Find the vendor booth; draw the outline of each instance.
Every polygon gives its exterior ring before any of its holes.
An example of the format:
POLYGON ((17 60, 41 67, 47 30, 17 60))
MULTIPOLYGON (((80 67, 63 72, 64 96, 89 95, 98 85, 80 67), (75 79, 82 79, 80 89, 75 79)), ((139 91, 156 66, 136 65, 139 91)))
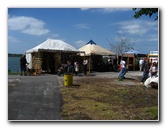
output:
MULTIPOLYGON (((133 70, 131 71, 138 70, 139 70, 139 61, 141 57, 147 57, 147 55, 145 54, 143 54, 135 50, 130 50, 128 51, 123 53, 121 57, 124 57, 122 58, 126 61, 126 65, 128 68, 128 70, 133 70)), ((120 58, 119 59, 120 61, 120 58)))
POLYGON ((80 54, 84 59, 85 57, 88 61, 88 68, 90 74, 90 70, 102 70, 103 66, 104 68, 103 63, 102 56, 115 56, 116 54, 98 45, 92 40, 90 40, 87 44, 79 49, 80 51, 84 51, 86 53, 82 53, 80 54))
POLYGON ((61 40, 49 39, 39 45, 31 49, 26 51, 26 57, 28 64, 29 62, 28 69, 35 70, 33 71, 37 74, 41 74, 41 72, 56 73, 57 73, 58 69, 61 65, 62 63, 66 63, 69 60, 74 60, 77 56, 78 53, 85 53, 83 52, 78 50, 74 47, 61 40))

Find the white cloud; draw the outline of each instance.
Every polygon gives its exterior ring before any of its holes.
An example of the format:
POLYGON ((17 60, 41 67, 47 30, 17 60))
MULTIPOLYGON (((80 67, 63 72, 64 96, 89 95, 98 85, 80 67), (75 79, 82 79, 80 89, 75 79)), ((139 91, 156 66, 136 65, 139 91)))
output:
POLYGON ((89 11, 93 12, 97 12, 106 13, 110 13, 122 11, 130 11, 133 9, 131 8, 79 8, 83 11, 91 10, 89 11))
POLYGON ((111 13, 119 11, 131 11, 133 9, 129 8, 103 8, 98 10, 103 13, 111 13))
POLYGON ((154 42, 158 42, 158 35, 156 34, 151 34, 153 35, 149 35, 143 38, 136 39, 136 42, 149 42, 153 41, 154 42))
POLYGON ((56 39, 60 37, 60 35, 58 34, 49 34, 47 38, 48 39, 56 39))
POLYGON ((75 27, 79 29, 89 29, 90 28, 88 24, 76 24, 75 27))
POLYGON ((148 41, 158 41, 158 35, 156 34, 152 34, 154 35, 150 35, 148 39, 150 40, 148 41))
POLYGON ((155 31, 159 30, 158 29, 157 22, 151 21, 153 22, 142 20, 133 20, 129 21, 124 21, 112 24, 110 25, 119 25, 119 29, 118 32, 131 34, 136 35, 143 35, 152 30, 155 31))
POLYGON ((91 8, 80 8, 82 11, 89 10, 91 8))
POLYGON ((45 23, 43 21, 36 19, 32 17, 19 16, 17 17, 9 17, 8 20, 8 28, 11 30, 17 30, 21 32, 22 33, 24 33, 32 35, 44 35, 48 33, 49 31, 49 30, 44 28, 45 23))
POLYGON ((88 42, 81 40, 79 40, 75 42, 76 48, 80 48, 86 44, 88 42))
POLYGON ((52 37, 55 38, 59 37, 61 35, 57 34, 52 34, 52 37))
POLYGON ((8 42, 13 42, 17 43, 21 41, 20 40, 14 37, 10 36, 8 36, 8 42))

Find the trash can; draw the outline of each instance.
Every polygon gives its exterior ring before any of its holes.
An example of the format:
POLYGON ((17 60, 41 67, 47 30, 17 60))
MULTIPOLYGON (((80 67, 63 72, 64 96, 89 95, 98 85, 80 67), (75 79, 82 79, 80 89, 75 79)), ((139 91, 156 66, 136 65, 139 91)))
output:
POLYGON ((73 83, 73 74, 71 73, 67 73, 69 74, 64 74, 64 86, 71 86, 73 83))

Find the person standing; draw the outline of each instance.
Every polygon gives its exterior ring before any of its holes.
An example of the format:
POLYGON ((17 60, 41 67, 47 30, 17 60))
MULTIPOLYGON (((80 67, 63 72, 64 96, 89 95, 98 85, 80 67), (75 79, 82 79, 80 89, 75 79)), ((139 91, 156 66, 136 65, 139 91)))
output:
POLYGON ((73 67, 70 60, 68 61, 67 62, 67 73, 73 73, 73 67))
POLYGON ((110 59, 109 57, 108 62, 110 69, 111 72, 113 69, 113 63, 111 57, 110 59))
POLYGON ((28 64, 26 59, 24 54, 20 59, 20 64, 21 74, 20 75, 22 76, 24 72, 24 75, 26 75, 26 64, 28 64))
POLYGON ((118 78, 120 78, 124 79, 125 77, 124 76, 126 73, 126 62, 122 59, 121 63, 120 64, 120 69, 121 69, 118 75, 118 78))
POLYGON ((116 73, 117 70, 117 57, 115 57, 113 61, 113 68, 116 73))
POLYGON ((142 70, 143 66, 142 68, 144 62, 145 61, 141 58, 139 62, 139 68, 141 72, 142 70))
POLYGON ((79 71, 79 66, 78 62, 76 62, 74 63, 75 73, 76 77, 79 71))
POLYGON ((143 84, 148 77, 149 73, 149 67, 150 69, 149 63, 144 60, 143 67, 142 66, 143 70, 143 73, 141 81, 141 84, 143 84))
POLYGON ((88 74, 87 73, 87 68, 88 60, 84 59, 83 62, 83 67, 84 75, 88 74))
POLYGON ((151 76, 156 76, 157 74, 157 64, 158 63, 154 62, 153 63, 149 70, 150 72, 150 76, 153 77, 151 76))

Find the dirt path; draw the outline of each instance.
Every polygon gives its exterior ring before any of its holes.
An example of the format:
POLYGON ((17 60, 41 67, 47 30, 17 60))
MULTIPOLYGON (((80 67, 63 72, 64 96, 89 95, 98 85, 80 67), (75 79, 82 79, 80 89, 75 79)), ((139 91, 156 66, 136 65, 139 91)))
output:
MULTIPOLYGON (((88 78, 106 78, 110 79, 108 78, 113 78, 117 79, 118 82, 117 75, 118 77, 119 72, 90 72, 92 73, 88 74, 85 76, 81 73, 77 76, 74 75, 73 78, 73 85, 75 80, 79 80, 83 79, 81 80, 88 78)), ((137 80, 137 84, 138 84, 142 83, 138 81, 141 81, 141 78, 143 73, 139 71, 130 71, 128 72, 127 72, 125 76, 127 80, 122 83, 125 84, 131 85, 131 80, 135 79, 137 80)), ((59 76, 57 77, 59 82, 60 86, 63 86, 63 81, 64 77, 63 76, 59 76)))

